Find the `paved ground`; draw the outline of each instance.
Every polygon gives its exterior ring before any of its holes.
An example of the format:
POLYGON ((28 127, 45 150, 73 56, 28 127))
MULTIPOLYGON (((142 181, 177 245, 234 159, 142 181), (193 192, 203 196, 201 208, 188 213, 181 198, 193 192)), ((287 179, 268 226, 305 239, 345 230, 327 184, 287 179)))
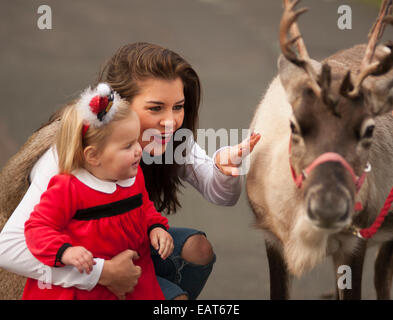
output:
MULTIPOLYGON (((40 124, 46 121, 50 113, 67 101, 94 80, 100 66, 121 44, 137 41, 148 41, 166 46, 185 56, 193 65, 201 77, 204 91, 200 123, 200 128, 248 128, 255 108, 276 71, 276 60, 279 54, 277 36, 278 25, 281 12, 281 0, 174 0, 156 1, 150 0, 114 1, 49 1, 52 10, 53 30, 38 30, 37 25, 37 8, 44 2, 40 1, 7 0, 1 4, 0 17, 0 69, 0 92, 2 102, 0 106, 0 167, 40 124)), ((205 231, 213 244, 218 259, 210 279, 200 298, 207 299, 267 299, 269 295, 268 284, 268 270, 262 234, 252 228, 253 217, 243 194, 238 204, 231 209, 211 205, 188 185, 182 197, 183 210, 170 219, 172 225, 199 228, 205 231)), ((316 58, 322 58, 340 49, 365 41, 367 33, 377 13, 375 6, 349 1, 328 0, 302 1, 312 10, 302 18, 300 25, 311 55, 316 58), (353 12, 353 30, 342 31, 337 28, 337 8, 343 3, 351 5, 353 12)), ((328 261, 304 277, 294 282, 293 299, 312 299, 333 289, 333 272, 328 261)), ((368 255, 364 279, 364 298, 374 299, 372 261, 375 251, 371 250, 368 255)))

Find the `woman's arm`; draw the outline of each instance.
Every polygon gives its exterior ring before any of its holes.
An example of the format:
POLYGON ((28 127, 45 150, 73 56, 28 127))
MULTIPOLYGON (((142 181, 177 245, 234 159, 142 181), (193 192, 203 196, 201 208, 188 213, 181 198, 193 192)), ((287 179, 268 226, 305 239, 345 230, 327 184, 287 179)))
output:
POLYGON ((224 147, 216 151, 211 159, 202 148, 190 137, 188 141, 188 145, 190 150, 189 155, 180 176, 191 184, 211 202, 218 205, 231 206, 236 204, 241 194, 242 177, 246 172, 247 166, 242 165, 242 161, 253 149, 260 139, 260 135, 253 133, 250 137, 246 139, 241 143, 232 147, 224 147))
MULTIPOLYGON (((212 158, 208 156, 204 150, 192 139, 190 139, 190 144, 191 148, 187 162, 182 168, 180 175, 182 179, 188 182, 196 188, 206 199, 215 204, 226 206, 232 206, 236 204, 240 196, 241 192, 242 179, 241 176, 230 176, 226 175, 219 170, 212 158)), ((222 150, 221 148, 212 156, 215 157, 218 151, 222 150)))

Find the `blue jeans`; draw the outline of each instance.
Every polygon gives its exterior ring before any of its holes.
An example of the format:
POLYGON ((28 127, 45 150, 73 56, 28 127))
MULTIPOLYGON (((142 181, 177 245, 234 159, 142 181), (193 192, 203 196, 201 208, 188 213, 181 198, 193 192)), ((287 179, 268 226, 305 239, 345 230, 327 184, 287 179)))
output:
POLYGON ((206 265, 197 265, 186 261, 181 258, 181 252, 185 242, 191 236, 199 234, 205 235, 205 233, 193 229, 183 228, 170 228, 168 231, 174 239, 174 248, 173 252, 166 260, 162 260, 155 249, 151 249, 152 257, 158 281, 166 300, 172 300, 178 296, 183 295, 187 295, 189 299, 195 300, 202 290, 211 272, 216 259, 215 254, 212 261, 206 265))

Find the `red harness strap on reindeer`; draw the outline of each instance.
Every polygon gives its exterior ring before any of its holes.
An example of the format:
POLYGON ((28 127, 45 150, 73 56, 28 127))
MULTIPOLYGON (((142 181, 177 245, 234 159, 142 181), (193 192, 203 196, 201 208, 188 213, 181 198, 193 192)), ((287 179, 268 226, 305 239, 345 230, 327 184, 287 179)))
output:
MULTIPOLYGON (((297 188, 301 188, 304 181, 311 172, 313 170, 318 166, 323 163, 330 162, 338 162, 349 172, 356 187, 356 193, 358 193, 362 186, 366 178, 367 173, 371 170, 370 163, 359 178, 356 174, 353 169, 350 165, 342 156, 337 153, 331 152, 324 153, 316 158, 309 166, 304 169, 300 175, 297 175, 292 165, 291 160, 291 144, 292 138, 290 138, 289 149, 289 160, 292 177, 297 187, 297 188)), ((378 230, 382 224, 385 218, 388 213, 390 208, 393 201, 393 188, 392 188, 385 202, 383 207, 380 212, 373 224, 368 228, 357 230, 353 233, 357 236, 361 238, 368 239, 372 237, 378 230)), ((355 211, 359 211, 363 210, 362 204, 359 202, 355 202, 355 211)))

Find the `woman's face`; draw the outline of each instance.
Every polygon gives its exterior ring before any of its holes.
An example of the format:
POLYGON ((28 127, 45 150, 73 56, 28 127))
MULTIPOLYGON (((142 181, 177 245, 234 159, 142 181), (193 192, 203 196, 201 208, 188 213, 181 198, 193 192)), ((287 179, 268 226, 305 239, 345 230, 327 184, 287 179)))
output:
POLYGON ((165 152, 168 143, 172 138, 174 132, 182 126, 184 118, 184 107, 185 99, 183 91, 183 81, 179 78, 172 80, 165 80, 154 78, 138 82, 142 91, 133 100, 130 107, 138 114, 140 121, 140 133, 139 142, 143 150, 155 156, 160 155, 165 152))

